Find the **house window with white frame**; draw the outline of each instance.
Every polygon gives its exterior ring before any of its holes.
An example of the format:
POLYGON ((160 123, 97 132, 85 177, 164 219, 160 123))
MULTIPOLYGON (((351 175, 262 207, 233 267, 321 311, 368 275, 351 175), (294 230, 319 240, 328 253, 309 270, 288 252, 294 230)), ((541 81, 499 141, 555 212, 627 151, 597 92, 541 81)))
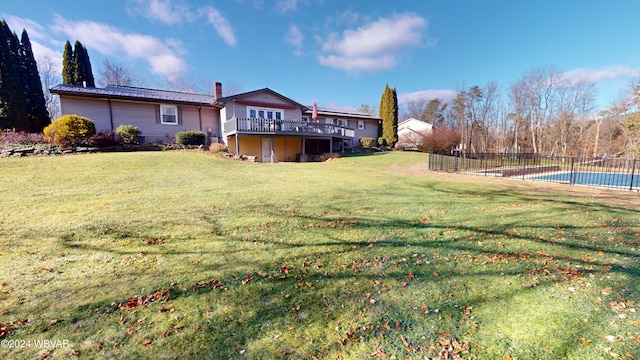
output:
POLYGON ((326 124, 333 124, 334 122, 332 118, 326 118, 325 121, 326 124))
POLYGON ((337 125, 343 127, 348 127, 348 120, 338 119, 337 121, 337 125))
POLYGON ((282 109, 263 108, 259 107, 253 107, 249 106, 247 109, 247 117, 252 118, 260 118, 273 119, 280 120, 284 118, 284 110, 282 109))
POLYGON ((360 131, 361 130, 365 129, 365 122, 362 120, 358 120, 357 127, 360 131))
POLYGON ((178 109, 176 105, 160 105, 160 116, 161 124, 172 125, 178 125, 178 109))

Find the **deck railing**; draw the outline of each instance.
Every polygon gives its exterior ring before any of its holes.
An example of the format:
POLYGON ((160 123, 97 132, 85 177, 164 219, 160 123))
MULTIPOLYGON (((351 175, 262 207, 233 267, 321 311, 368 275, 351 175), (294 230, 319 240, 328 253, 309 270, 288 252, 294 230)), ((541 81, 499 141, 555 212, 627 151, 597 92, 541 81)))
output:
POLYGON ((310 121, 287 120, 275 119, 253 118, 238 118, 234 117, 224 123, 224 129, 225 133, 262 133, 300 135, 323 135, 335 137, 352 138, 356 135, 354 129, 331 124, 327 124, 310 121))
POLYGON ((436 171, 461 172, 469 174, 527 180, 560 183, 575 185, 583 185, 640 191, 640 159, 604 158, 548 157, 535 154, 465 154, 451 155, 429 154, 429 169, 436 171))

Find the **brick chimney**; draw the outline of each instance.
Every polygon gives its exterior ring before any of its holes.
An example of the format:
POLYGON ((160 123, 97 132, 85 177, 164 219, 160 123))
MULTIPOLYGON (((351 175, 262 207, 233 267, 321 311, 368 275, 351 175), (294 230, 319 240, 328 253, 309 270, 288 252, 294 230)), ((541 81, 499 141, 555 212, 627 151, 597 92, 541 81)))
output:
POLYGON ((219 82, 215 82, 214 85, 214 99, 217 100, 221 98, 222 98, 222 84, 219 82))

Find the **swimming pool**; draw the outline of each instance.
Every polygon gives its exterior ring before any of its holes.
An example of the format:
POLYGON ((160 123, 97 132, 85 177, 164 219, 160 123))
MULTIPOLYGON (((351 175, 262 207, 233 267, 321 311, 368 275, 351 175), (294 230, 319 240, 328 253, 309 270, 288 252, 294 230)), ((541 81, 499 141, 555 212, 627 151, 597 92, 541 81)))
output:
POLYGON ((544 175, 536 175, 527 178, 530 180, 543 181, 572 184, 598 186, 621 188, 624 188, 632 190, 640 190, 640 174, 611 173, 595 172, 561 172, 557 173, 544 175))

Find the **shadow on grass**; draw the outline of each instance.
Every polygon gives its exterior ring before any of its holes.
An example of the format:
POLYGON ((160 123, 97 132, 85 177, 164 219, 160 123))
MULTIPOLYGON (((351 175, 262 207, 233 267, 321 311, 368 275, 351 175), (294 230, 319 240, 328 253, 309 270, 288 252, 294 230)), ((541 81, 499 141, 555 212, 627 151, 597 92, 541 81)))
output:
MULTIPOLYGON (((82 306, 81 312, 99 310, 101 316, 112 320, 136 311, 140 317, 164 307, 192 304, 204 317, 178 331, 192 345, 187 349, 175 349, 152 333, 164 353, 186 358, 196 358, 205 354, 226 357, 240 357, 245 353, 254 358, 279 356, 286 358, 334 357, 338 354, 357 353, 364 346, 372 355, 378 348, 388 355, 413 355, 434 356, 428 349, 443 336, 460 340, 474 339, 474 326, 491 326, 491 318, 478 325, 471 314, 489 304, 510 303, 515 297, 532 296, 536 299, 554 289, 580 286, 582 279, 610 274, 622 275, 615 289, 633 288, 640 276, 638 253, 626 248, 616 248, 605 242, 594 241, 584 234, 610 228, 634 246, 638 245, 633 224, 616 219, 589 226, 577 226, 565 223, 533 226, 547 233, 562 229, 570 235, 563 241, 550 240, 513 229, 533 228, 513 220, 503 220, 498 226, 486 227, 406 219, 388 214, 344 216, 338 204, 326 207, 326 213, 308 213, 301 210, 279 211, 271 207, 262 211, 271 218, 306 227, 318 237, 313 240, 291 239, 284 242, 277 240, 280 229, 259 224, 248 233, 220 229, 213 218, 206 219, 217 232, 211 240, 220 244, 218 251, 191 251, 153 250, 162 255, 195 254, 213 256, 229 252, 251 270, 244 272, 225 272, 222 278, 214 279, 192 275, 187 283, 177 283, 175 279, 166 279, 166 287, 152 290, 147 296, 161 290, 168 290, 166 299, 131 310, 120 309, 103 300, 82 306), (516 240, 526 243, 546 245, 545 250, 505 250, 480 244, 470 237, 488 242, 516 240), (252 247, 236 249, 236 243, 263 243, 275 258, 262 262, 252 247), (375 238, 355 240, 339 235, 351 231, 369 236, 373 230, 380 230, 375 238), (517 284, 499 285, 495 278, 520 279, 517 284), (208 286, 212 280, 224 282, 224 288, 208 286), (490 280, 494 289, 477 289, 490 280), (207 338, 215 339, 213 349, 208 345, 207 338), (629 258, 622 263, 610 256, 629 258)), ((587 324, 562 324, 563 333, 552 333, 560 344, 546 349, 542 338, 537 343, 521 344, 529 353, 520 353, 520 358, 554 358, 565 356, 582 349, 575 337, 588 335, 587 324)), ((509 343, 494 342, 472 350, 481 357, 500 357, 506 353, 518 354, 509 343)), ((61 238, 63 246, 79 249, 129 254, 107 245, 85 247, 70 235, 61 238)), ((562 208, 608 212, 617 208, 545 199, 562 208)), ((481 191, 483 196, 519 201, 541 201, 540 197, 481 191)), ((135 347, 135 340, 125 338, 120 345, 145 358, 149 353, 135 347)), ((583 313, 589 324, 600 321, 597 313, 583 313)), ((135 294, 125 294, 111 301, 121 304, 135 294)), ((559 319, 549 319, 556 325, 559 319)))

